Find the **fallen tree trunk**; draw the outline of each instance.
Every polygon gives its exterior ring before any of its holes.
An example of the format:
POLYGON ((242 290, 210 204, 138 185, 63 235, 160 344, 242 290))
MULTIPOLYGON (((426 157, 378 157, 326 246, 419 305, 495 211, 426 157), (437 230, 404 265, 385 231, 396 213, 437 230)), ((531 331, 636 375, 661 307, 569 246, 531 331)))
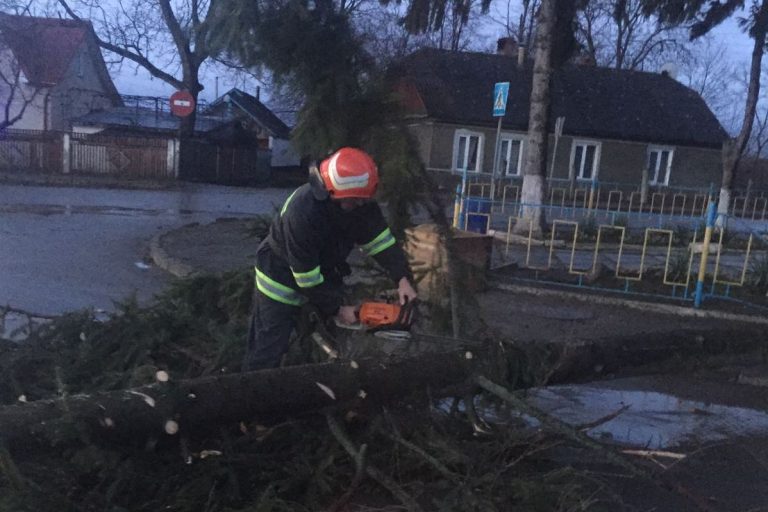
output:
POLYGON ((605 339, 572 345, 552 344, 529 346, 505 345, 516 352, 490 357, 487 351, 474 349, 470 359, 465 348, 442 353, 427 352, 396 359, 369 358, 354 363, 349 360, 157 384, 133 389, 77 395, 0 407, 0 441, 14 450, 32 445, 43 446, 63 443, 69 438, 86 441, 93 437, 119 442, 139 443, 164 436, 211 430, 223 425, 301 415, 359 400, 372 403, 384 403, 398 400, 416 391, 430 388, 435 396, 467 393, 471 376, 483 373, 489 376, 503 374, 512 362, 523 366, 530 379, 516 382, 515 387, 592 380, 614 371, 670 359, 726 353, 742 353, 763 348, 764 336, 757 327, 703 331, 684 330, 605 339), (440 395, 439 390, 451 391, 440 395))
POLYGON ((446 353, 429 353, 405 359, 345 361, 299 366, 174 382, 170 381, 134 389, 76 395, 0 407, 0 440, 13 450, 33 445, 44 446, 61 443, 72 437, 85 440, 95 437, 109 440, 138 442, 167 435, 190 433, 230 423, 303 414, 359 400, 380 402, 396 400, 416 391, 428 388, 439 389, 467 381, 477 364, 478 358, 468 358, 465 349, 446 353))

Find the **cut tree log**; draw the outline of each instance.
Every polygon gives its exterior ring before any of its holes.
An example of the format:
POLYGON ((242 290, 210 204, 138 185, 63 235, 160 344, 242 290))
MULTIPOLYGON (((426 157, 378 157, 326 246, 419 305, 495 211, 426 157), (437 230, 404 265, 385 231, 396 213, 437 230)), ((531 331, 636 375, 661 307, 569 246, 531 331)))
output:
POLYGON ((437 390, 466 382, 481 358, 467 358, 465 350, 443 353, 429 353, 405 359, 367 359, 354 362, 342 361, 180 381, 170 381, 134 389, 74 395, 0 407, 0 441, 14 451, 36 446, 48 446, 78 439, 103 438, 113 441, 134 443, 163 436, 189 434, 223 425, 304 414, 361 400, 374 403, 390 402, 427 388, 437 390))
POLYGON ((517 360, 534 379, 517 383, 517 386, 590 380, 620 369, 662 361, 671 357, 680 358, 763 350, 764 336, 759 328, 736 328, 702 331, 683 330, 604 339, 572 344, 541 344, 534 350, 518 344, 504 343, 505 350, 474 350, 471 358, 465 348, 440 353, 426 352, 403 358, 347 360, 182 381, 171 380, 135 389, 74 395, 0 407, 0 445, 5 445, 13 452, 31 448, 94 438, 133 444, 175 435, 187 435, 214 430, 223 425, 255 421, 263 422, 310 413, 358 401, 374 404, 393 402, 419 390, 430 389, 433 397, 462 396, 472 389, 470 376, 484 374, 505 380, 504 372, 511 360, 517 360))

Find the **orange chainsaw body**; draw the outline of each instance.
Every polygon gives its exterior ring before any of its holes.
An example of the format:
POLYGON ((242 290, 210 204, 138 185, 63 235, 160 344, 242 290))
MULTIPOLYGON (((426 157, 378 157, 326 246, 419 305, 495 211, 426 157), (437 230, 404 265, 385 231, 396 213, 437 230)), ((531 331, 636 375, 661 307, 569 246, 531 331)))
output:
POLYGON ((367 329, 393 325, 397 324, 401 317, 401 306, 397 304, 386 303, 382 302, 366 302, 361 305, 359 312, 359 318, 362 325, 367 329))

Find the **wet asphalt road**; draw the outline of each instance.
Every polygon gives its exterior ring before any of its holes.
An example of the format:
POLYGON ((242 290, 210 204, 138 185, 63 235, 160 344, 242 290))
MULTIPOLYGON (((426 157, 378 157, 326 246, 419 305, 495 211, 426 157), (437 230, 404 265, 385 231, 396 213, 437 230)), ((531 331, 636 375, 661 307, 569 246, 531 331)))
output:
POLYGON ((146 263, 148 243, 154 235, 193 222, 209 222, 222 217, 242 217, 260 213, 269 213, 288 196, 290 189, 250 189, 204 185, 185 184, 174 190, 155 191, 79 188, 38 187, 0 185, 0 304, 42 315, 52 315, 83 308, 114 309, 114 303, 135 293, 140 300, 145 301, 161 290, 172 279, 164 271, 146 263))

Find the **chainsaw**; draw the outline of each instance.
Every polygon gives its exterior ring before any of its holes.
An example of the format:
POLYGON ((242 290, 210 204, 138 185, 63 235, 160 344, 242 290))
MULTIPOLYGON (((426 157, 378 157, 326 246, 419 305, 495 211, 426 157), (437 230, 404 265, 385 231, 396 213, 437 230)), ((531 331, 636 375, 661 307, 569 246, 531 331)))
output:
POLYGON ((344 324, 337 322, 337 326, 344 329, 361 331, 372 334, 377 337, 394 341, 411 339, 410 328, 413 322, 416 306, 416 301, 407 302, 403 305, 387 302, 370 301, 362 303, 356 314, 358 322, 354 324, 344 324))

